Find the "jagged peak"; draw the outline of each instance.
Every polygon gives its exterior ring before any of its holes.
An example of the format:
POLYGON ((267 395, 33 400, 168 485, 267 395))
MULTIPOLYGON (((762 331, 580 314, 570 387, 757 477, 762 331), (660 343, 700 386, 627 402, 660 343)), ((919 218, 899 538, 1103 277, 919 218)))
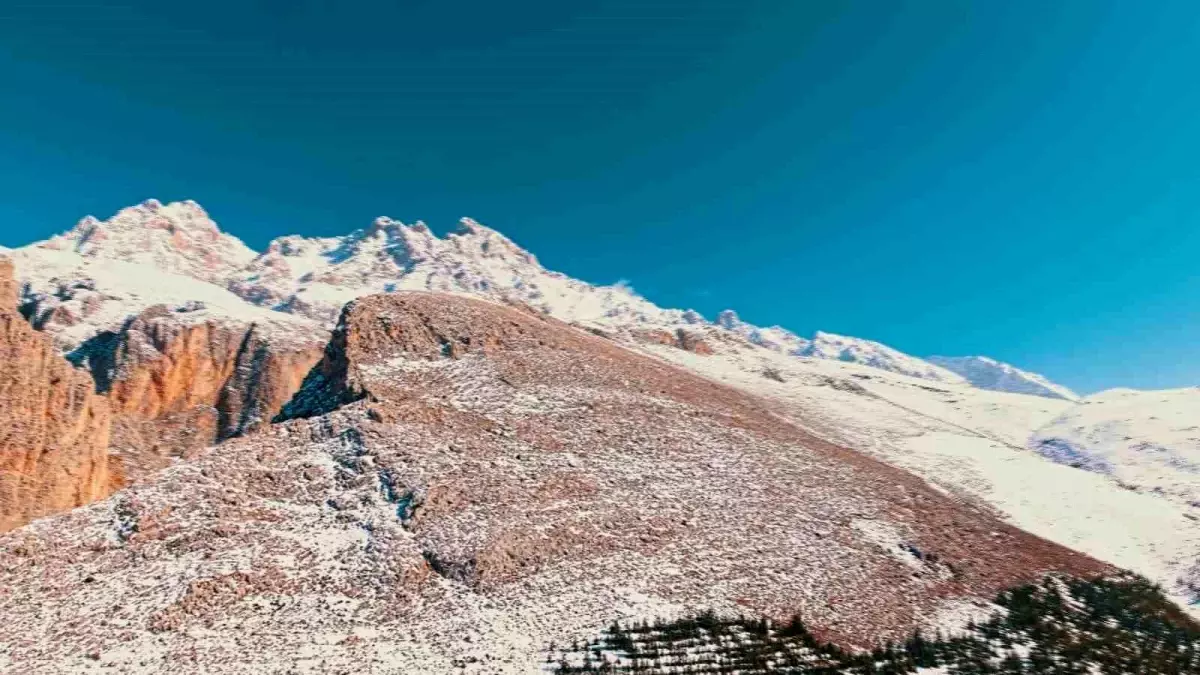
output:
MULTIPOLYGON (((965 379, 954 371, 869 340, 818 330, 810 341, 778 326, 761 327, 745 322, 731 309, 720 312, 710 324, 699 312, 659 308, 626 284, 594 285, 543 268, 534 255, 503 234, 471 218, 461 218, 456 229, 441 239, 421 220, 410 224, 384 215, 373 219, 367 227, 334 237, 281 236, 273 240, 262 254, 257 254, 232 235, 224 234, 199 204, 190 200, 166 203, 153 199, 121 209, 107 220, 86 216, 70 231, 31 247, 55 249, 85 256, 151 264, 165 271, 183 273, 226 289, 254 305, 327 321, 345 302, 366 293, 411 289, 464 292, 491 297, 515 298, 573 321, 662 326, 709 325, 723 329, 752 345, 792 355, 849 361, 923 378, 960 383, 965 379)), ((990 359, 977 362, 1002 370, 998 363, 990 359)))
POLYGON ((188 200, 164 204, 156 199, 149 199, 139 204, 122 208, 106 220, 102 220, 90 214, 82 218, 68 231, 51 239, 50 242, 58 244, 73 242, 79 253, 87 254, 89 247, 112 237, 137 237, 166 235, 196 236, 209 239, 223 239, 236 242, 244 247, 237 238, 223 232, 204 209, 196 201, 188 200))
POLYGON ((74 253, 86 259, 100 259, 147 264, 168 272, 185 274, 210 283, 223 284, 227 276, 251 261, 257 255, 237 238, 222 231, 198 203, 190 200, 165 204, 155 199, 149 199, 139 204, 123 208, 104 221, 90 215, 83 218, 71 229, 47 240, 26 247, 74 253))

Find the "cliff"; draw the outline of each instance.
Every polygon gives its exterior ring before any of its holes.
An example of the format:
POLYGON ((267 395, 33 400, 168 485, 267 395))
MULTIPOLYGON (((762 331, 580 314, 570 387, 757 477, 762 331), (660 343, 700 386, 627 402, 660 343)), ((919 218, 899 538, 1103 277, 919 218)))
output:
POLYGON ((16 310, 16 288, 11 261, 0 259, 0 532, 17 527, 34 518, 79 506, 107 496, 122 482, 120 471, 115 465, 110 471, 108 451, 111 417, 107 400, 96 393, 91 376, 72 367, 58 352, 50 337, 35 330, 16 310))

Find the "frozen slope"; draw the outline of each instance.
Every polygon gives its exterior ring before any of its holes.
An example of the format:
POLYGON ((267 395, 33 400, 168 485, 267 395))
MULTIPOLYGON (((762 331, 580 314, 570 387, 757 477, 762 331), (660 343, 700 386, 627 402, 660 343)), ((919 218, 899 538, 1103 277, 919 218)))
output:
POLYGON ((221 286, 169 271, 156 265, 113 258, 81 255, 72 251, 49 248, 28 247, 8 252, 25 286, 24 300, 35 326, 50 332, 65 350, 73 349, 89 338, 103 331, 117 329, 130 318, 155 305, 163 305, 187 322, 211 320, 260 325, 261 329, 281 336, 320 331, 321 325, 305 317, 276 312, 249 304, 221 286))
POLYGON ((959 383, 964 381, 961 376, 923 360, 903 353, 879 343, 864 339, 844 336, 818 331, 809 345, 797 355, 861 364, 900 374, 942 382, 959 383))
POLYGON ((990 505, 1018 527, 1144 575, 1162 584, 1178 601, 1200 616, 1200 514, 1196 509, 1153 493, 1127 490, 1106 476, 1057 463, 1024 447, 1035 431, 1065 417, 1079 407, 1069 401, 982 390, 961 384, 931 383, 854 364, 825 360, 790 359, 764 350, 739 349, 707 357, 656 345, 642 348, 711 378, 763 396, 781 417, 802 422, 815 434, 866 451, 887 462, 912 471, 942 489, 990 505))
POLYGON ((1090 396, 1039 428, 1030 440, 1030 448, 1054 461, 1084 468, 1110 476, 1129 488, 1165 495, 1200 508, 1200 387, 1174 390, 1150 391, 1115 389, 1090 396))

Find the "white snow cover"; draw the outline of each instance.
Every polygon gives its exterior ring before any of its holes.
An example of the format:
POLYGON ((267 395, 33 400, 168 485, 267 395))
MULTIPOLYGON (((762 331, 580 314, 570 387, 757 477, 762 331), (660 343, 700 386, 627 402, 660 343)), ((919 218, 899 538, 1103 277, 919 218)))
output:
POLYGON ((1143 391, 1115 389, 1089 396, 1037 430, 1029 441, 1030 448, 1055 461, 1110 475, 1125 486, 1166 495, 1194 506, 1200 506, 1200 388, 1193 387, 1173 390, 1143 391))
POLYGON ((76 252, 86 258, 102 258, 142 264, 213 282, 219 283, 229 274, 250 262, 256 254, 236 237, 223 233, 198 204, 190 200, 164 205, 152 199, 138 205, 125 208, 104 222, 89 215, 78 222, 74 228, 37 245, 42 248, 76 252))
POLYGON ((843 336, 818 331, 809 345, 801 351, 800 355, 862 364, 896 373, 942 382, 961 383, 964 379, 959 375, 920 359, 903 353, 879 343, 863 339, 843 336))
POLYGON ((196 322, 214 320, 258 325, 264 330, 283 336, 320 329, 318 323, 304 317, 272 311, 249 304, 223 287, 152 265, 105 257, 82 255, 69 250, 31 246, 5 253, 12 258, 25 285, 24 299, 37 307, 37 315, 52 315, 46 328, 66 351, 102 331, 118 328, 129 318, 154 305, 164 305, 175 312, 180 321, 196 322))
POLYGON ((961 375, 971 384, 982 389, 1020 393, 1077 401, 1080 397, 1068 388, 1054 383, 1039 374, 1019 369, 1014 366, 983 356, 948 357, 933 356, 925 359, 931 363, 961 375))

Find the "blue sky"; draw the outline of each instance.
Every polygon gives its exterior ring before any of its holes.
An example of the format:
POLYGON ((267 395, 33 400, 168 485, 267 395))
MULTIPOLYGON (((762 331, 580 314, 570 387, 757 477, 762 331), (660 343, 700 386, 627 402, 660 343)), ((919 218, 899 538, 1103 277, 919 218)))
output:
POLYGON ((871 337, 915 354, 989 354, 1086 391, 1115 386, 1156 387, 1200 385, 1200 188, 1200 87, 1200 10, 1192 2, 833 2, 680 0, 351 3, 324 0, 176 3, 47 0, 0 7, 0 245, 19 245, 146 198, 199 200, 223 226, 257 248, 279 233, 340 234, 383 214, 445 230, 466 214, 502 230, 554 268, 597 283, 624 279, 661 306, 694 307, 709 316, 729 306, 750 322, 871 337))

